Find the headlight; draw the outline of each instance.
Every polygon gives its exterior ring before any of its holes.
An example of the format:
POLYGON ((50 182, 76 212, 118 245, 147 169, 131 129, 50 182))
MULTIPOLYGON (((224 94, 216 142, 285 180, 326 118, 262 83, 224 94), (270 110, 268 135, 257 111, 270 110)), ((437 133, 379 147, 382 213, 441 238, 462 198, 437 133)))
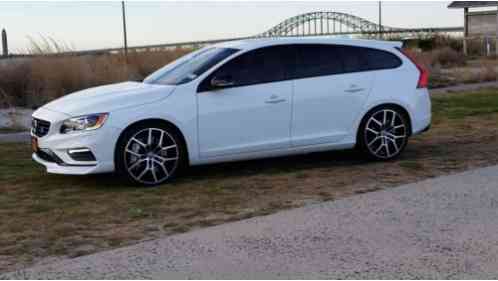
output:
POLYGON ((109 115, 109 113, 99 113, 97 114, 92 114, 84 116, 80 116, 68 119, 64 121, 61 127, 61 134, 69 133, 75 131, 85 131, 94 130, 99 128, 103 126, 109 115))

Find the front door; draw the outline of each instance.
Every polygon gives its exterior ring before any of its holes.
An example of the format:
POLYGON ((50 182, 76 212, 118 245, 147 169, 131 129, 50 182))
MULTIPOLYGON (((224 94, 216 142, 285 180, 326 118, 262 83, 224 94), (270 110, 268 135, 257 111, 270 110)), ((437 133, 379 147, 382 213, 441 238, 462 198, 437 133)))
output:
POLYGON ((274 46, 247 52, 229 61, 209 76, 200 84, 197 96, 198 110, 199 145, 201 157, 214 157, 228 155, 286 148, 290 147, 290 124, 293 83, 288 78, 286 61, 294 59, 292 54, 286 47, 274 46), (224 82, 220 84, 212 83, 213 80, 224 82))

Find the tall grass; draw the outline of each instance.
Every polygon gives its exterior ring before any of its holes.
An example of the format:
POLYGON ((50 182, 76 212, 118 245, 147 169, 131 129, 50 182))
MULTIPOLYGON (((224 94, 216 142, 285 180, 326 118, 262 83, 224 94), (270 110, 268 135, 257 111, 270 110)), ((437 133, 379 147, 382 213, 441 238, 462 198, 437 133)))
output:
POLYGON ((73 51, 74 49, 66 43, 57 41, 52 37, 47 37, 41 36, 39 40, 37 40, 30 36, 28 36, 29 44, 26 53, 29 54, 36 55, 51 54, 69 52, 73 51))
POLYGON ((28 52, 32 54, 41 55, 36 57, 3 62, 0 66, 0 107, 8 105, 28 107, 37 107, 51 100, 75 91, 100 85, 132 80, 138 81, 143 79, 152 72, 179 57, 193 50, 192 49, 180 48, 168 50, 141 52, 129 52, 127 60, 122 54, 111 54, 76 56, 66 55, 62 56, 45 56, 51 54, 72 51, 67 45, 59 43, 51 38, 45 38, 39 42, 32 39, 28 52))

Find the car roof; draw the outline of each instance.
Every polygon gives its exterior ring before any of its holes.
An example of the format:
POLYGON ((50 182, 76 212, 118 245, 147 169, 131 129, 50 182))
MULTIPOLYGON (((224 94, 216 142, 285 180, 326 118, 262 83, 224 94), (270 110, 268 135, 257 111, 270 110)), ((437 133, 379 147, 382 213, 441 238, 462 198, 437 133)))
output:
POLYGON ((345 45, 376 48, 381 49, 391 49, 395 47, 401 47, 403 42, 393 41, 370 40, 362 39, 357 39, 341 38, 326 36, 321 36, 319 37, 282 37, 260 38, 248 39, 224 42, 213 45, 217 47, 234 48, 244 50, 250 50, 270 46, 294 44, 328 44, 345 45))

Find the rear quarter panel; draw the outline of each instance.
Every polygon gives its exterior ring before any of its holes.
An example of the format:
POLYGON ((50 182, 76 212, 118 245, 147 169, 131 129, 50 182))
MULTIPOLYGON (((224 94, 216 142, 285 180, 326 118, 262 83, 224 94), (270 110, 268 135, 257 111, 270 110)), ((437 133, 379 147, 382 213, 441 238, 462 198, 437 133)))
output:
POLYGON ((401 59, 402 63, 398 68, 372 71, 374 76, 371 90, 368 98, 362 111, 357 118, 352 136, 355 136, 362 119, 366 113, 375 107, 384 104, 395 104, 404 107, 408 112, 412 121, 416 110, 416 106, 419 102, 416 89, 418 81, 419 72, 414 64, 395 49, 391 49, 386 49, 401 59))

